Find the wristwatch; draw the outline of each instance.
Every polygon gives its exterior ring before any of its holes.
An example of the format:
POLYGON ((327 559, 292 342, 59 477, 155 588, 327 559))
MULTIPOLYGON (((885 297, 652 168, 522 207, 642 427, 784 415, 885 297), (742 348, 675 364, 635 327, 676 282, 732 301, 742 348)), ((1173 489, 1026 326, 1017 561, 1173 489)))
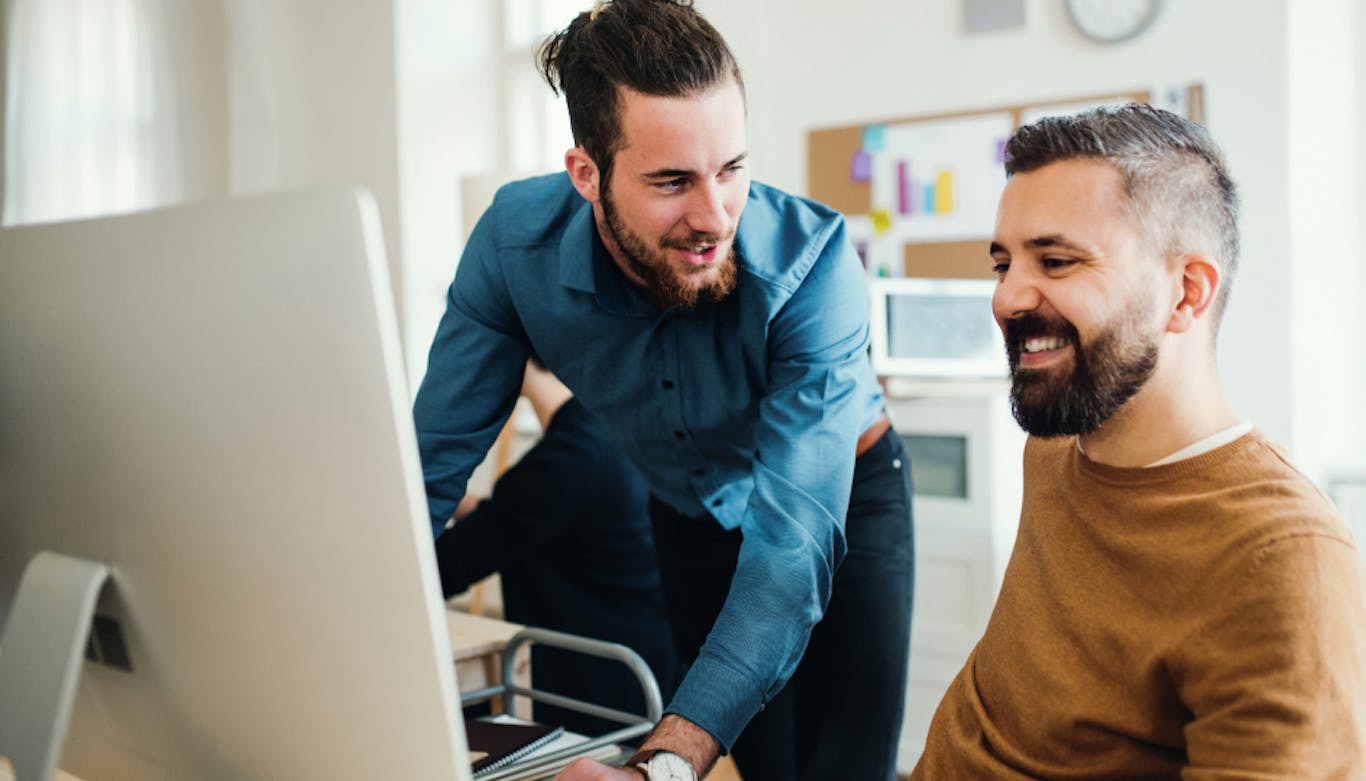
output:
POLYGON ((639 753, 630 760, 628 766, 642 773, 646 781, 698 781, 696 772, 689 762, 681 756, 666 750, 656 749, 639 753))

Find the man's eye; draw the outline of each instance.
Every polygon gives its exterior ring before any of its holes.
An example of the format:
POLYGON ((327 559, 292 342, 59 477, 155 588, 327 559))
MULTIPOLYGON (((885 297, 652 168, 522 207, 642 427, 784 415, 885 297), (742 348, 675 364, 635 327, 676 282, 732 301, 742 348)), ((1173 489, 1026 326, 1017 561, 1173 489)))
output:
POLYGON ((685 184, 685 180, 680 178, 659 181, 654 184, 655 188, 663 192, 673 192, 682 188, 685 184))
POLYGON ((1042 261, 1043 266, 1047 269, 1052 270, 1057 270, 1065 268, 1076 263, 1076 259, 1066 258, 1044 257, 1042 261))
POLYGON ((1009 268, 1010 264, 1008 261, 995 261, 991 267, 993 273, 999 276, 1001 276, 1005 274, 1009 268))
POLYGON ((744 170, 744 166, 738 163, 727 167, 724 172, 729 176, 733 176, 738 174, 744 170))

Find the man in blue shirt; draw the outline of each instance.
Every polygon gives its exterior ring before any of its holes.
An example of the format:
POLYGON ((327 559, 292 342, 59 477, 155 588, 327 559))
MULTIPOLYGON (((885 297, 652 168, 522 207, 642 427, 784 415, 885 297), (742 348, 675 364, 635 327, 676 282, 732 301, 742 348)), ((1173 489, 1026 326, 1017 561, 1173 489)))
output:
POLYGON ((904 700, 913 574, 908 461, 882 410, 882 395, 868 363, 867 280, 836 212, 748 180, 744 93, 738 67, 720 34, 687 4, 678 0, 616 0, 584 13, 541 48, 545 78, 566 95, 576 146, 565 154, 567 172, 503 187, 468 241, 414 408, 434 529, 443 527, 516 400, 524 359, 530 347, 605 422, 650 483, 656 543, 674 637, 688 670, 660 723, 624 771, 585 759, 565 769, 562 779, 698 778, 731 749, 746 781, 798 778, 892 779, 904 700))

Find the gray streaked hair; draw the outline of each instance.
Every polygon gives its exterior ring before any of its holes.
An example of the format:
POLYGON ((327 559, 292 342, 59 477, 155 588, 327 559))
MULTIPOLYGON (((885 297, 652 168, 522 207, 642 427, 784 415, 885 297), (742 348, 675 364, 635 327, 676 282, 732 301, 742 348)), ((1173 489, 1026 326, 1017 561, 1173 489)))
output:
POLYGON ((1223 273, 1221 287, 1213 307, 1216 328, 1226 306, 1240 251, 1238 195, 1220 150, 1204 127, 1173 113, 1135 102, 1124 106, 1098 108, 1077 115, 1045 118, 1016 129, 1005 146, 1005 169, 1007 176, 1036 170, 1055 162, 1074 159, 1093 159, 1110 164, 1119 171, 1133 212, 1150 246, 1167 256, 1189 252, 1205 253, 1219 262, 1223 273))

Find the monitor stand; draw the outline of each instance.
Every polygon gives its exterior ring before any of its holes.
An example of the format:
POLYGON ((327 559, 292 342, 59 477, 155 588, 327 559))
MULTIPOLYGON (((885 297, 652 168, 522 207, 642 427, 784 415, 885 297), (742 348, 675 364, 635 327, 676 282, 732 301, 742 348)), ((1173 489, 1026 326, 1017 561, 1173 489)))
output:
POLYGON ((0 755, 7 755, 18 781, 52 778, 65 739, 86 644, 88 640, 97 598, 110 573, 107 565, 44 550, 33 557, 23 573, 0 643, 0 755))

